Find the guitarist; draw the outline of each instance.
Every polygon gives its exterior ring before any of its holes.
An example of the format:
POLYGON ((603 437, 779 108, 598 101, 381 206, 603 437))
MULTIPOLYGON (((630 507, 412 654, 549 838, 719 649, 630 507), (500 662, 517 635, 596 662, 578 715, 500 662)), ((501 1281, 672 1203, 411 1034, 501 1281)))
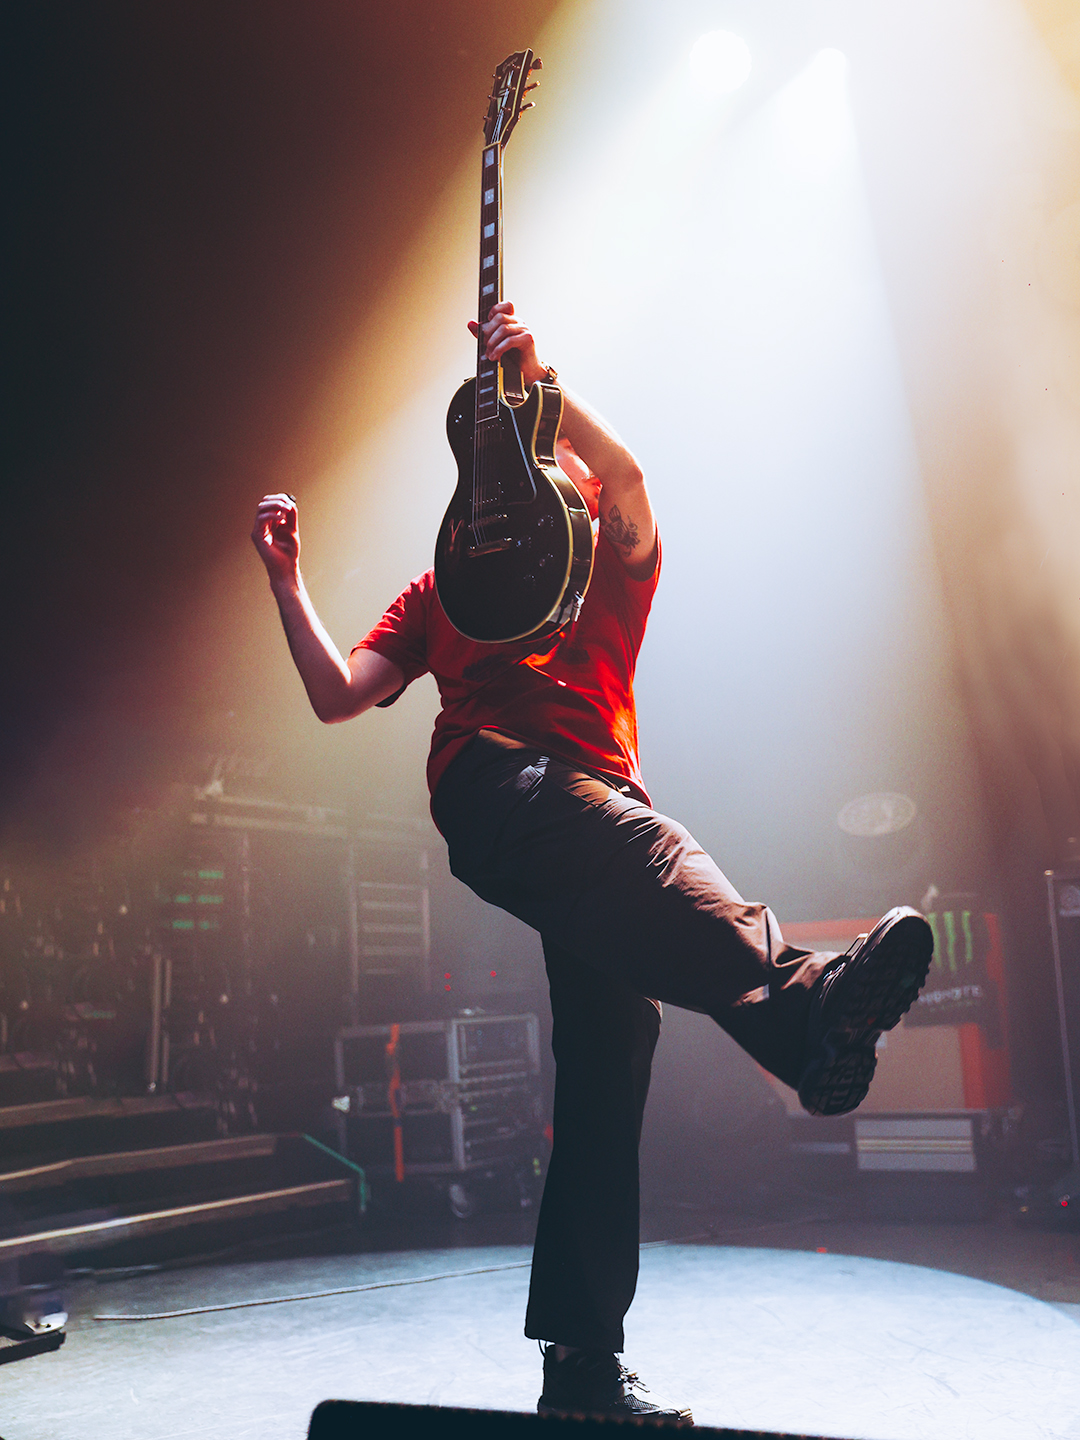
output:
MULTIPOLYGON (((520 917, 541 933, 550 986, 557 1068, 553 1150, 538 1222, 525 1333, 545 1343, 540 1412, 689 1418, 689 1411, 643 1399, 618 1358, 639 1268, 638 1144, 662 1000, 712 1015, 762 1066, 794 1088, 811 1113, 839 1115, 859 1105, 873 1076, 876 1037, 899 1021, 925 979, 933 950, 929 925, 906 906, 892 911, 844 957, 787 946, 765 905, 745 902, 685 829, 651 809, 639 768, 632 679, 658 575, 660 545, 640 466, 615 433, 583 402, 566 390, 558 459, 599 524, 592 581, 574 628, 533 652, 527 643, 477 644, 456 632, 441 611, 431 571, 413 581, 345 661, 321 625, 300 578, 296 503, 282 493, 261 500, 252 537, 266 567, 293 656, 317 716, 330 724, 394 702, 410 682, 430 669, 442 698, 428 764, 433 818, 448 842, 452 871, 482 897, 520 917)), ((554 375, 540 360, 531 332, 506 301, 493 307, 481 327, 489 360, 516 350, 526 385, 554 375)))

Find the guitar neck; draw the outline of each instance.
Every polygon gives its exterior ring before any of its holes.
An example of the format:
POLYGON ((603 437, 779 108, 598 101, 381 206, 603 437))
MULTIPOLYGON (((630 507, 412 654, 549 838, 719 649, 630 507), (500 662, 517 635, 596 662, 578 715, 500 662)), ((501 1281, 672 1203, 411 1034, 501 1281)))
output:
MULTIPOLYGON (((480 321, 485 321, 492 306, 502 300, 502 164, 503 146, 497 142, 484 146, 481 163, 481 201, 479 283, 477 314, 480 321)), ((498 362, 489 361, 484 354, 484 342, 482 337, 477 344, 476 424, 496 419, 503 392, 502 365, 498 362)))

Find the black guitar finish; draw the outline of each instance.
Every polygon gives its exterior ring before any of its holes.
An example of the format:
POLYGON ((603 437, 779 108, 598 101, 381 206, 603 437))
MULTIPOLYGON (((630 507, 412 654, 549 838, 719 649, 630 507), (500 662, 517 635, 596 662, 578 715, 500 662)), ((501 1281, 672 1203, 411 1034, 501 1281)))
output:
MULTIPOLYGON (((562 410, 562 392, 554 385, 539 382, 524 395, 514 352, 497 363, 487 360, 482 337, 478 342, 476 379, 467 381, 456 393, 447 416, 447 435, 458 465, 458 484, 439 531, 434 566, 436 588, 447 617, 458 631, 474 641, 493 643, 551 637, 576 617, 589 583, 593 558, 593 534, 587 509, 576 488, 556 465, 554 451, 562 410)), ((528 76, 541 63, 529 50, 510 56, 498 69, 487 116, 481 171, 481 228, 478 315, 484 320, 502 296, 502 152, 520 113, 528 76)))
POLYGON ((557 387, 541 383, 533 386, 524 402, 514 407, 502 402, 495 418, 475 427, 475 381, 470 379, 458 389, 447 415, 447 435, 459 466, 459 483, 442 523, 436 547, 435 578, 440 599, 452 625, 469 638, 486 643, 551 636, 576 617, 591 576, 593 545, 591 519, 578 491, 556 466, 554 452, 563 399, 557 387), (482 478, 474 501, 474 471, 482 478))

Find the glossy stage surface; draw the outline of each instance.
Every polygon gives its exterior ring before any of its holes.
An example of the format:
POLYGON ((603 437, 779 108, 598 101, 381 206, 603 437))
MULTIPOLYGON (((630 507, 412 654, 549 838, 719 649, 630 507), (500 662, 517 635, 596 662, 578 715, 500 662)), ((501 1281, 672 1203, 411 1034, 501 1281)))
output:
MULTIPOLYGON (((517 1245, 358 1254, 219 1265, 77 1284, 67 1344, 61 1351, 8 1366, 0 1379, 0 1432, 5 1440, 225 1440, 301 1440, 316 1402, 329 1397, 531 1410, 539 1393, 538 1347, 521 1336, 529 1250, 517 1245), (367 1285, 378 1287, 341 1295, 138 1322, 94 1319, 100 1315, 141 1315, 367 1285)), ((829 1253, 691 1243, 644 1246, 639 1296, 629 1318, 626 1359, 659 1397, 690 1404, 699 1423, 880 1440, 1080 1440, 1080 1327, 1067 1310, 985 1281, 922 1266, 829 1253)))

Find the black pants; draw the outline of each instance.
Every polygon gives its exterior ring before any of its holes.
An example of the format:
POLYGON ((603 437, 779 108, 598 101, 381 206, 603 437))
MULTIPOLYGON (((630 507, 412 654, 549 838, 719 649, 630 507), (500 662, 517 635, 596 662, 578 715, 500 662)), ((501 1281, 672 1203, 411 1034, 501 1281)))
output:
POLYGON ((636 1287, 639 1237, 638 1143, 663 1001, 711 1015, 766 1069, 793 1086, 803 1071, 809 990, 828 957, 785 946, 774 917, 763 905, 746 903, 684 828, 595 776, 484 731, 448 769, 433 798, 434 817, 449 845, 451 871, 478 895, 517 916, 541 933, 551 992, 556 1079, 553 1151, 539 1217, 525 1333, 532 1338, 617 1351, 623 1349, 623 1319, 636 1287))

